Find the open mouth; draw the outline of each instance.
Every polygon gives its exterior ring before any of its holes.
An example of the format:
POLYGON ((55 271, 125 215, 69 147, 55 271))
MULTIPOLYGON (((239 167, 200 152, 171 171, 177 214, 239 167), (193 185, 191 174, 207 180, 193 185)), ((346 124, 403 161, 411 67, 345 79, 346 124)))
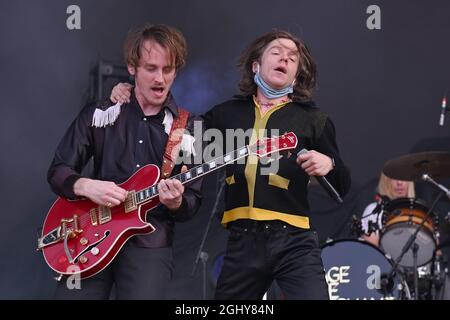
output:
POLYGON ((156 93, 158 94, 162 94, 164 92, 164 88, 162 87, 152 87, 151 90, 156 93))
POLYGON ((287 69, 281 66, 274 69, 274 70, 282 73, 285 74, 287 73, 287 69))

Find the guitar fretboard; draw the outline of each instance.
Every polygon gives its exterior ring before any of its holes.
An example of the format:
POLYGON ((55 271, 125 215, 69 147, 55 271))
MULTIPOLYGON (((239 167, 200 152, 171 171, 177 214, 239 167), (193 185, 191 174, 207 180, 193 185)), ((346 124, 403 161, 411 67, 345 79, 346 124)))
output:
MULTIPOLYGON (((205 175, 214 171, 226 165, 234 162, 240 159, 245 157, 249 154, 247 146, 245 146, 219 157, 213 159, 200 165, 194 167, 183 173, 181 173, 171 177, 170 179, 174 179, 179 180, 183 184, 187 183, 205 175)), ((137 204, 141 204, 150 200, 158 195, 157 184, 148 188, 136 192, 136 200, 137 204)))

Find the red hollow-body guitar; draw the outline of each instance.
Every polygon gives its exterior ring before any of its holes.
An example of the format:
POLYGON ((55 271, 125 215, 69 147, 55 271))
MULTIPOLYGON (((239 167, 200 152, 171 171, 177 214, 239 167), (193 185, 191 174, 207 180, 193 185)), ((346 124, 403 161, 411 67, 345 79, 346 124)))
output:
MULTIPOLYGON (((160 172, 157 166, 151 164, 143 167, 132 175, 127 181, 119 185, 128 191, 128 195, 125 201, 116 207, 111 208, 99 205, 87 199, 81 200, 69 200, 61 197, 57 199, 50 209, 45 219, 41 236, 38 240, 38 249, 42 250, 45 260, 51 269, 62 275, 68 275, 79 274, 81 278, 87 278, 94 275, 104 269, 112 261, 126 241, 134 235, 155 232, 155 227, 145 221, 147 211, 152 209, 159 205, 157 186, 160 176, 160 172)), ((297 146, 297 136, 291 132, 278 137, 264 138, 251 145, 246 146, 200 165, 192 168, 186 172, 175 175, 170 179, 177 179, 183 183, 187 183, 247 156, 251 154, 263 157, 275 152, 292 149, 297 146)))

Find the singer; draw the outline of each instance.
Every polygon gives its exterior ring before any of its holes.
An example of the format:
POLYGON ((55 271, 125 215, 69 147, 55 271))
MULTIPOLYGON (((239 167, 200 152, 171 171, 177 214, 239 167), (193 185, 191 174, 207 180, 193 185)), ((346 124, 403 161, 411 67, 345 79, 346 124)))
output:
MULTIPOLYGON (((341 195, 345 195, 350 187, 350 173, 341 159, 335 137, 335 128, 330 117, 313 104, 312 95, 316 81, 316 65, 309 51, 303 42, 290 33, 283 31, 273 31, 259 37, 250 44, 240 57, 241 78, 239 83, 240 95, 213 108, 203 116, 208 128, 218 129, 225 137, 227 129, 251 131, 250 143, 257 141, 264 133, 270 136, 275 129, 280 133, 293 131, 300 140, 295 150, 273 161, 279 161, 276 172, 264 173, 268 166, 253 156, 247 157, 245 163, 235 163, 226 167, 226 203, 222 223, 230 232, 226 253, 214 298, 223 300, 236 299, 261 299, 275 279, 285 299, 329 299, 328 291, 317 233, 311 228, 307 189, 310 176, 325 176, 341 195), (302 149, 311 149, 306 154, 296 155, 302 149)), ((120 84, 113 89, 111 97, 114 101, 127 94, 125 85, 120 84)), ((231 150, 243 147, 243 139, 236 139, 231 150)))
POLYGON ((328 299, 329 295, 324 273, 317 233, 311 228, 307 189, 310 176, 325 176, 343 196, 350 188, 350 175, 340 156, 335 138, 335 128, 329 117, 313 104, 312 95, 316 80, 316 65, 309 51, 303 42, 290 33, 282 31, 273 31, 259 37, 250 44, 240 57, 241 78, 239 84, 240 96, 216 106, 204 116, 206 124, 225 133, 226 129, 253 129, 250 141, 256 141, 265 128, 270 135, 271 129, 278 129, 280 133, 294 131, 299 138, 297 149, 279 159, 278 171, 263 175, 265 165, 254 158, 248 158, 246 163, 229 166, 226 173, 228 186, 226 196, 226 206, 222 222, 230 231, 223 267, 218 280, 215 298, 220 299, 261 299, 275 279, 285 299, 328 299), (313 150, 297 157, 297 153, 303 148, 313 150))

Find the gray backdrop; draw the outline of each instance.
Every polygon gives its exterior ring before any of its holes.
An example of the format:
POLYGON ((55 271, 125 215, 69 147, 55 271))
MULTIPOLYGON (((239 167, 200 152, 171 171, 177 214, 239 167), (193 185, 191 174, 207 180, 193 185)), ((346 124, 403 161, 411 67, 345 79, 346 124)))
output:
MULTIPOLYGON (((189 1, 100 0, 94 1, 39 0, 35 1, 16 0, 0 2, 1 75, 0 82, 2 113, 0 121, 2 200, 0 247, 0 299, 26 299, 51 298, 54 287, 52 276, 40 253, 35 251, 37 233, 50 206, 55 199, 46 182, 46 172, 56 146, 63 133, 85 102, 90 87, 89 74, 100 58, 122 63, 122 42, 129 28, 145 22, 170 24, 179 28, 186 36, 189 47, 188 65, 177 77, 174 93, 181 104, 193 112, 200 113, 236 93, 238 75, 235 67, 239 53, 255 37, 274 28, 289 30, 305 39, 318 65, 319 82, 316 98, 318 105, 331 116, 335 124, 342 156, 352 171, 353 187, 343 206, 316 220, 323 221, 321 238, 342 235, 350 214, 357 212, 369 201, 380 170, 387 160, 409 153, 423 141, 433 141, 424 148, 449 150, 450 116, 444 127, 438 126, 441 98, 450 88, 450 3, 446 0, 421 1, 401 0, 391 1, 339 0, 222 1, 193 0, 189 1), (366 26, 366 7, 376 3, 381 9, 381 30, 369 30, 366 26), (68 30, 66 9, 71 3, 81 7, 81 30, 68 30)), ((175 244, 177 266, 170 296, 174 299, 201 299, 201 267, 193 278, 189 276, 199 243, 214 203, 216 192, 215 176, 206 180, 204 205, 195 219, 179 226, 175 244)), ((226 234, 214 218, 206 246, 209 256, 206 275, 208 298, 212 295, 215 277, 214 261, 223 251, 226 234)), ((320 199, 325 196, 316 189, 313 199, 320 199)), ((332 206, 323 205, 316 208, 329 212, 332 206)))

